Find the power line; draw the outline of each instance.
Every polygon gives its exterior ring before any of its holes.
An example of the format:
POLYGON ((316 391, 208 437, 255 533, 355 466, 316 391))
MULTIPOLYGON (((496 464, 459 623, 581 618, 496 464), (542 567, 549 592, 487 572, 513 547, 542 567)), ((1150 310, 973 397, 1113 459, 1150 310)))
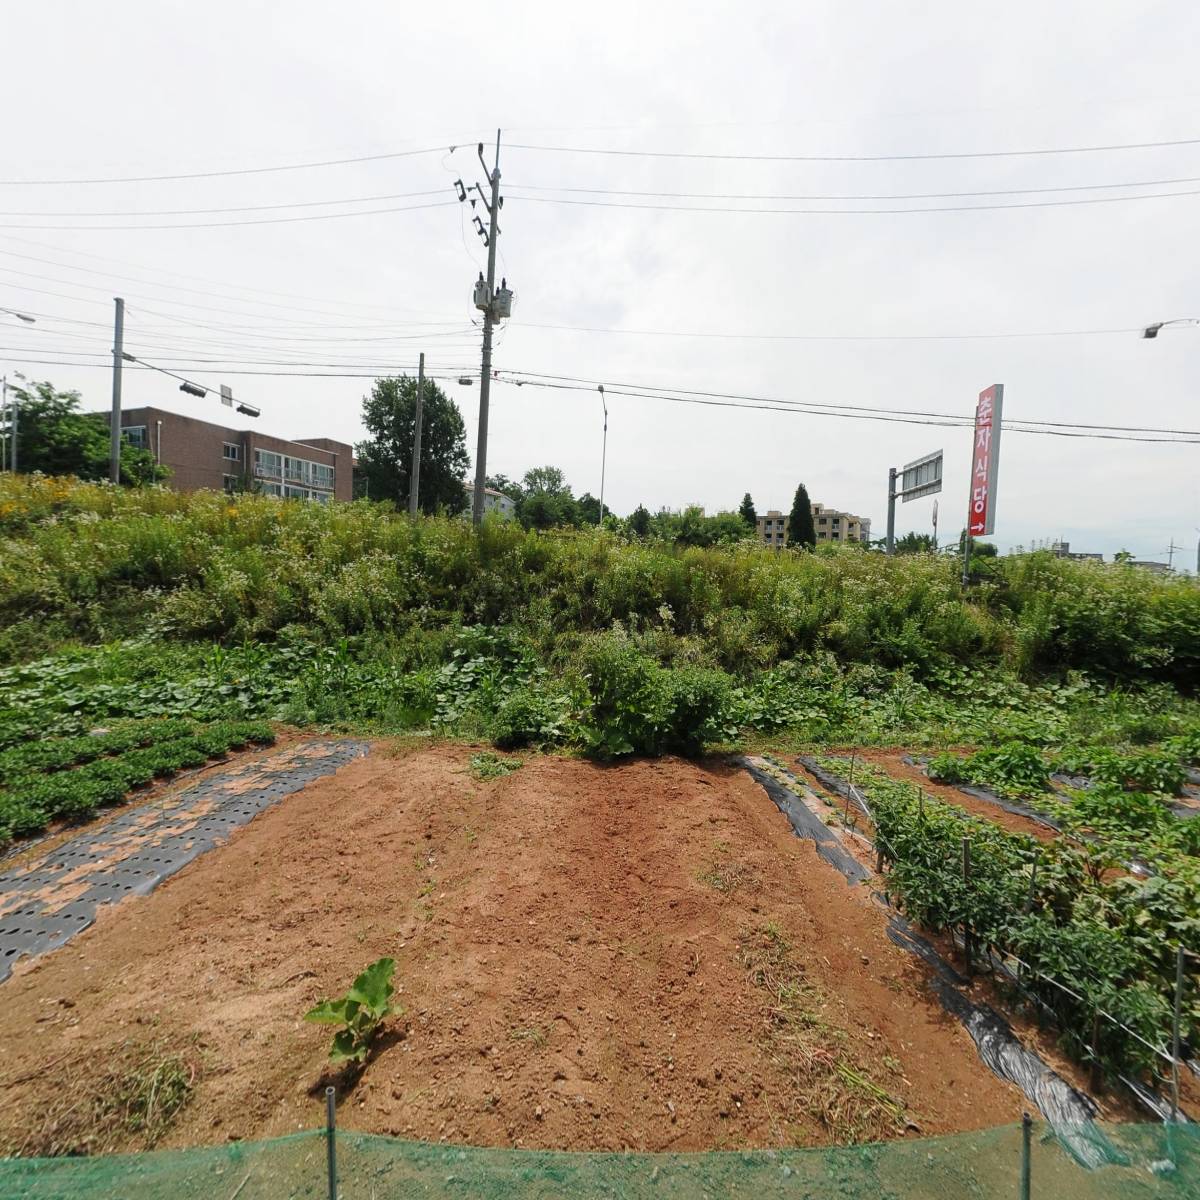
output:
POLYGON ((156 182, 251 175, 320 168, 395 159, 444 152, 445 146, 437 146, 418 149, 344 158, 260 167, 157 175, 116 177, 0 180, 0 186, 64 186, 156 182))
POLYGON ((992 204, 875 208, 817 208, 811 209, 717 206, 697 206, 575 199, 556 197, 514 196, 517 200, 533 203, 604 207, 653 211, 779 215, 868 215, 990 211, 1106 204, 1200 195, 1200 189, 1119 196, 1091 197, 1074 199, 1020 202, 1008 204, 992 204))
MULTIPOLYGON (((170 292, 180 292, 224 300, 226 304, 246 299, 246 302, 268 307, 307 313, 311 315, 322 315, 344 318, 353 314, 330 309, 317 309, 293 305, 281 304, 276 302, 236 296, 230 297, 217 292, 185 287, 172 282, 160 283, 153 280, 142 279, 110 271, 103 271, 48 259, 38 256, 0 249, 0 255, 25 261, 34 262, 76 272, 124 282, 133 282, 138 286, 144 286, 170 292)), ((14 268, 6 267, 0 269, 13 274, 25 274, 32 278, 36 278, 82 289, 95 287, 89 285, 37 275, 30 272, 21 272, 14 268)), ((274 314, 267 314, 226 308, 215 311, 229 312, 240 312, 244 315, 277 319, 274 314)), ((188 307, 184 302, 172 301, 161 297, 155 302, 188 307)), ((378 306, 381 311, 389 311, 382 306, 378 306)), ((366 324, 360 318, 357 325, 366 324)), ((134 269, 151 269, 137 267, 135 264, 134 269)), ((418 322, 418 324, 428 324, 431 322, 418 322)), ((101 290, 110 290, 107 286, 101 290)), ((371 320, 378 322, 378 317, 371 320)), ((68 253, 79 253, 74 250, 68 253)), ((251 291, 258 289, 243 289, 251 291)), ((459 323, 460 318, 453 323, 459 323)), ((414 322, 404 322, 409 325, 414 322)), ((22 241, 23 239, 12 239, 22 241)))
POLYGON ((514 322, 514 327, 560 331, 683 338, 778 341, 859 342, 1018 339, 1049 337, 1074 337, 1140 333, 1143 326, 1073 330, 1053 330, 1025 332, 923 334, 768 334, 591 327, 527 322, 514 322))
POLYGON ((81 231, 202 229, 207 228, 260 225, 331 220, 445 207, 455 204, 454 199, 420 204, 343 212, 272 218, 198 223, 93 225, 61 224, 0 224, 0 228, 26 230, 70 230, 81 231))
MULTIPOLYGON (((180 278, 224 288, 229 291, 255 293, 293 300, 298 299, 324 304, 326 297, 312 297, 288 291, 277 291, 240 284, 235 287, 218 280, 154 266, 128 262, 73 248, 69 250, 39 241, 0 233, 0 242, 9 242, 62 254, 66 254, 171 278, 180 278)), ((101 275, 108 274, 115 278, 120 276, 75 265, 21 255, 14 251, 0 249, 0 253, 15 257, 22 257, 75 271, 101 275)), ((389 305, 367 304, 340 300, 340 305, 350 308, 366 309, 389 313, 418 310, 402 310, 389 305)), ((297 311, 317 312, 321 311, 274 303, 249 297, 250 301, 272 307, 293 308, 297 311)), ((147 280, 136 280, 149 286, 163 287, 168 285, 153 283, 147 280)), ((223 300, 230 297, 217 296, 223 300)), ((214 295, 217 293, 196 293, 214 295)))
MULTIPOLYGON (((125 291, 128 297, 151 304, 165 305, 192 310, 238 316, 259 317, 263 314, 235 308, 210 306, 156 296, 146 296, 139 293, 125 291)), ((83 304, 104 304, 100 300, 72 295, 47 289, 33 287, 23 283, 10 283, 0 280, 0 286, 9 286, 23 293, 30 293, 64 299, 83 304)), ((201 328, 221 328, 189 320, 177 314, 161 312, 154 309, 139 307, 138 311, 169 320, 196 325, 201 328)), ((63 281, 65 285, 82 289, 106 291, 110 289, 63 281)), ((12 274, 29 274, 0 267, 0 272, 6 271, 12 274)), ((456 325, 461 325, 464 318, 460 318, 456 325)))
MULTIPOLYGON (((905 424, 970 429, 972 418, 949 414, 931 418, 827 406, 807 407, 801 402, 713 398, 705 395, 672 394, 656 391, 633 391, 606 385, 606 393, 641 399, 657 399, 671 402, 762 411, 769 411, 905 424)), ((1093 431, 1087 426, 1058 429, 1025 426, 1034 423, 1006 420, 1003 427, 1010 432, 1090 439, 1181 445, 1200 444, 1200 431, 1175 431, 1187 437, 1160 437, 1140 436, 1130 433, 1108 433, 1093 431)), ((379 372, 290 371, 222 368, 222 374, 287 378, 294 377, 341 379, 378 378, 379 372)), ((593 393, 596 383, 558 383, 532 378, 499 380, 519 386, 593 393)), ((38 359, 13 360, 18 365, 50 365, 108 370, 109 364, 38 359)), ((468 364, 444 364, 449 371, 472 369, 468 364)), ((413 370, 416 364, 391 364, 391 370, 413 370)), ((431 374, 429 378, 452 381, 454 374, 431 374)))
POLYGON ((1043 156, 1167 148, 1200 144, 1199 138, 1153 142, 1012 150, 873 155, 776 155, 701 153, 674 151, 655 151, 510 143, 509 149, 543 152, 626 157, 729 161, 806 162, 861 162, 918 161, 1043 156))
MULTIPOLYGON (((286 378, 349 379, 376 379, 380 377, 380 371, 337 372, 236 369, 221 369, 221 374, 233 376, 252 376, 286 378)), ((26 359, 9 359, 14 366, 45 365, 111 371, 111 362, 73 362, 56 359, 26 359)), ((457 372, 478 371, 478 363, 443 363, 444 370, 455 372, 454 374, 427 374, 427 379, 452 380, 459 378, 457 372)), ((417 370, 417 363, 396 363, 390 365, 389 374, 399 370, 417 370)), ((156 369, 140 364, 131 368, 126 369, 156 369)), ((97 355, 111 360, 111 354, 97 355)))
MULTIPOLYGON (((809 409, 784 402, 755 403, 739 400, 713 399, 687 395, 672 395, 654 392, 633 392, 611 387, 605 384, 605 394, 709 406, 791 413, 797 415, 810 415, 916 425, 937 426, 970 429, 970 420, 920 418, 864 412, 809 409)), ((1190 439, 1149 437, 1112 433, 1073 432, 1038 428, 1021 428, 1006 420, 1003 427, 1011 432, 1094 439, 1173 444, 1200 444, 1200 437, 1190 439)), ((592 392, 596 385, 557 384, 525 380, 522 385, 551 389, 592 392)))
MULTIPOLYGON (((809 401, 789 401, 749 394, 729 393, 621 382, 610 384, 605 382, 606 392, 635 396, 642 393, 655 398, 671 398, 664 393, 677 393, 680 397, 730 400, 804 408, 877 415, 888 420, 908 416, 934 419, 938 423, 971 426, 974 418, 968 414, 943 413, 920 410, 900 410, 848 404, 837 404, 809 401), (621 391, 615 389, 638 389, 621 391)), ((1005 417, 1005 427, 1024 425, 1036 427, 1094 430, 1110 430, 1138 433, 1172 434, 1200 439, 1200 430, 1182 430, 1068 422, 1051 422, 1005 417)), ((533 385, 542 380, 565 384, 579 385, 579 390, 594 390, 598 382, 577 377, 543 374, 503 369, 503 374, 525 376, 519 383, 533 385)))
MULTIPOLYGON (((1127 335, 1141 333, 1142 325, 1081 329, 962 333, 898 334, 787 334, 716 331, 641 329, 513 321, 513 327, 563 332, 717 340, 828 342, 903 342, 981 340, 1016 340, 1041 338, 1127 335)), ((178 314, 162 312, 139 305, 137 312, 205 330, 258 336, 268 340, 334 342, 347 341, 359 342, 397 340, 393 335, 377 338, 349 338, 290 336, 271 337, 269 331, 276 327, 243 326, 208 323, 178 314)), ((240 310, 232 310, 126 293, 135 299, 210 312, 239 314, 240 310)), ((460 322, 405 322, 397 328, 445 327, 452 331, 467 332, 460 322)), ((12 285, 20 290, 91 304, 103 302, 21 285, 12 285)), ((31 314, 39 318, 109 328, 108 324, 56 316, 31 310, 31 314)), ((0 266, 0 272, 21 273, 0 266)), ((82 287, 86 285, 72 283, 67 286, 82 287)), ((359 328, 353 325, 337 328, 359 328)))
POLYGON ((1200 177, 1181 177, 1165 179, 1079 185, 1041 186, 1037 187, 925 193, 805 194, 683 192, 653 191, 565 186, 512 184, 519 191, 562 192, 588 194, 677 199, 828 201, 909 200, 963 198, 1061 192, 1070 192, 1173 185, 1200 181, 1200 177))
POLYGON ((373 202, 438 194, 445 189, 438 188, 400 193, 394 193, 326 200, 229 207, 155 210, 50 211, 0 211, 0 216, 93 218, 98 217, 132 217, 219 214, 330 206, 335 205, 373 202))

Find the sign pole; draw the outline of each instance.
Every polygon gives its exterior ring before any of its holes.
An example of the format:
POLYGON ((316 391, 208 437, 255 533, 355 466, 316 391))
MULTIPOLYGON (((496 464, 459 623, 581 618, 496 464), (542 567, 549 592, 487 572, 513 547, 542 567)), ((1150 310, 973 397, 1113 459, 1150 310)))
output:
POLYGON ((893 467, 889 469, 888 486, 887 535, 886 544, 886 552, 889 556, 894 554, 895 532, 895 517, 897 469, 893 467))
MULTIPOLYGON (((889 468, 887 554, 895 553, 895 499, 900 498, 904 503, 938 493, 942 490, 943 461, 943 450, 938 450, 906 464, 901 469, 889 468)), ((936 528, 936 504, 935 500, 935 524, 936 528)))

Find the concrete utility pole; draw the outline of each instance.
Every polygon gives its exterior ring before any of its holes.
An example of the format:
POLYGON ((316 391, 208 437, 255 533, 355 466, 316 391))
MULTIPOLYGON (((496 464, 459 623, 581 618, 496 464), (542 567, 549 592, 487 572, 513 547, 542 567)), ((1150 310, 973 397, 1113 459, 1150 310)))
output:
MULTIPOLYGON (((487 275, 486 279, 488 306, 484 310, 484 324, 480 388, 480 399, 475 480, 472 515, 473 524, 478 527, 483 520, 486 482, 486 464, 492 352, 492 337, 494 320, 495 272, 498 225, 500 172, 499 167, 500 130, 497 134, 494 167, 490 174, 490 189, 487 275)), ((480 155, 486 173, 487 168, 480 155)))
POLYGON ((110 479, 115 485, 120 483, 121 406, 123 351, 124 299, 115 297, 115 313, 113 359, 112 404, 110 439, 110 479))
POLYGON ((602 402, 604 418, 603 427, 602 458, 602 470, 600 490, 600 513, 599 524, 603 525, 604 511, 604 497, 605 485, 607 432, 608 416, 604 384, 599 384, 598 389, 602 402))
MULTIPOLYGON (((15 401, 9 406, 7 391, 7 377, 4 375, 2 382, 2 401, 0 401, 0 419, 7 415, 9 424, 8 442, 9 446, 8 451, 9 469, 15 474, 17 470, 17 405, 15 401)), ((4 463, 0 461, 0 468, 4 463)))
POLYGON ((418 509, 423 413, 423 391, 425 356, 423 352, 419 355, 419 365, 415 409, 414 435, 410 476, 409 513, 410 517, 416 517, 418 509))

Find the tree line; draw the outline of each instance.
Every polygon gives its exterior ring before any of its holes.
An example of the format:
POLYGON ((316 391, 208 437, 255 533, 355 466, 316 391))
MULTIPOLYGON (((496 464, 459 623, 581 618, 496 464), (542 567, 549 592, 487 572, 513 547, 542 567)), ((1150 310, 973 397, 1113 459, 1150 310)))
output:
MULTIPOLYGON (((501 474, 487 476, 487 486, 513 499, 516 519, 527 529, 546 530, 603 524, 615 532, 702 548, 757 538, 758 513, 749 491, 736 510, 707 515, 700 505, 653 513, 642 504, 624 516, 614 513, 589 491, 576 496, 560 467, 545 465, 531 468, 517 479, 501 474)), ((18 414, 19 466, 22 471, 104 480, 109 474, 109 431, 105 414, 80 412, 81 395, 73 391, 59 392, 47 381, 8 387, 18 414)), ((362 419, 369 436, 356 445, 355 495, 407 507, 418 384, 409 376, 379 378, 363 401, 362 419)), ((462 415, 456 403, 431 379, 424 384, 419 508, 426 513, 459 514, 470 505, 470 463, 462 415)), ((121 482, 134 486, 166 480, 170 473, 149 451, 122 440, 121 482)), ((788 519, 786 546, 811 549, 817 545, 810 500, 805 484, 797 485, 788 519)), ((897 553, 919 553, 935 549, 927 534, 909 533, 897 540, 897 553)), ((0 421, 0 438, 10 456, 12 420, 0 421)))

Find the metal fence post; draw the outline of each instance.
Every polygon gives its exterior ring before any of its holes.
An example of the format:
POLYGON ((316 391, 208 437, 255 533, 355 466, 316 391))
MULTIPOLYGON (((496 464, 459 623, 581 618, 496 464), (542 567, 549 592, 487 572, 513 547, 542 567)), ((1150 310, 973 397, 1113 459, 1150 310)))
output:
POLYGON ((1181 1037, 1180 1031, 1184 977, 1184 959, 1185 953, 1182 943, 1177 949, 1175 990, 1173 1014, 1172 1041, 1172 1060, 1171 1064, 1172 1080, 1172 1122, 1179 1121, 1179 1065, 1181 1049, 1180 1045, 1181 1037))
MULTIPOLYGON (((969 895, 971 867, 970 838, 965 835, 962 839, 962 874, 965 892, 969 895)), ((964 945, 968 975, 973 971, 973 936, 969 919, 964 914, 964 945)))
POLYGON ((1028 1112, 1024 1112, 1022 1118, 1022 1151, 1020 1185, 1020 1200, 1030 1200, 1031 1194, 1031 1138, 1032 1120, 1028 1112))
POLYGON ((1102 1083, 1102 1075, 1099 1044, 1101 1031, 1101 1014, 1098 1004, 1094 1009, 1091 1036, 1091 1046, 1092 1060, 1090 1072, 1090 1085, 1093 1091, 1098 1091, 1102 1083))
POLYGON ((326 1106, 327 1167, 328 1185, 328 1194, 329 1200, 337 1200, 336 1138, 336 1118, 335 1089, 332 1085, 325 1088, 326 1106))

